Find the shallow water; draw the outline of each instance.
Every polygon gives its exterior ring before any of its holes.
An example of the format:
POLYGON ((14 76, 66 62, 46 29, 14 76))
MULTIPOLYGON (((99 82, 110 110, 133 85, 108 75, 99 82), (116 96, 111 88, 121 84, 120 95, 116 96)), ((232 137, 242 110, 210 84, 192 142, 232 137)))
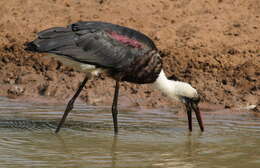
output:
POLYGON ((111 113, 109 107, 97 107, 82 105, 75 105, 74 111, 70 115, 66 122, 65 126, 58 135, 53 133, 64 109, 64 105, 58 106, 51 106, 36 104, 28 104, 13 102, 4 98, 0 98, 0 167, 10 167, 14 168, 19 167, 89 167, 93 168, 108 167, 122 167, 126 168, 131 167, 135 168, 152 167, 165 168, 169 167, 188 168, 198 167, 202 168, 217 167, 238 168, 242 167, 255 168, 260 168, 260 119, 247 114, 243 115, 224 116, 211 113, 204 113, 204 122, 206 131, 201 133, 194 118, 194 132, 188 133, 186 117, 182 116, 176 115, 176 110, 159 109, 138 111, 138 110, 121 109, 119 116, 120 131, 118 136, 114 136, 111 113))

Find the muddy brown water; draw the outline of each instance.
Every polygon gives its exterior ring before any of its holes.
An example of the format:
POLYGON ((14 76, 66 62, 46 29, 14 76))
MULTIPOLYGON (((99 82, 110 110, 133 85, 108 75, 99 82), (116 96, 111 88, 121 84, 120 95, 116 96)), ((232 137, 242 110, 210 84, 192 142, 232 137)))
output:
POLYGON ((178 109, 161 109, 145 110, 121 109, 119 117, 120 131, 119 136, 114 136, 113 131, 112 119, 109 107, 97 107, 77 104, 66 122, 65 126, 58 135, 54 133, 58 121, 62 114, 64 109, 64 105, 51 106, 40 104, 33 104, 19 103, 0 97, 0 167, 8 168, 23 167, 88 167, 95 168, 106 167, 110 168, 122 167, 126 168, 131 167, 135 168, 152 167, 165 168, 169 167, 188 168, 198 167, 203 168, 213 167, 232 168, 238 168, 242 167, 259 168, 260 164, 260 119, 249 114, 241 115, 224 116, 211 113, 204 113, 204 118, 206 131, 201 133, 194 118, 194 132, 188 133, 186 117, 175 114, 178 109))

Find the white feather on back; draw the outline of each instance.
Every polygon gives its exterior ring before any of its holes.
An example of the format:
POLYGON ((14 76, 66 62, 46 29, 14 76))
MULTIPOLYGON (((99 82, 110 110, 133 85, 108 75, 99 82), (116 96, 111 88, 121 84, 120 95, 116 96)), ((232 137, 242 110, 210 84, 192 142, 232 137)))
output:
POLYGON ((49 58, 53 58, 61 62, 65 65, 73 68, 78 71, 91 73, 91 75, 97 76, 101 71, 101 69, 100 68, 96 68, 96 66, 94 65, 86 64, 75 61, 62 56, 57 55, 53 54, 50 54, 44 57, 49 58))

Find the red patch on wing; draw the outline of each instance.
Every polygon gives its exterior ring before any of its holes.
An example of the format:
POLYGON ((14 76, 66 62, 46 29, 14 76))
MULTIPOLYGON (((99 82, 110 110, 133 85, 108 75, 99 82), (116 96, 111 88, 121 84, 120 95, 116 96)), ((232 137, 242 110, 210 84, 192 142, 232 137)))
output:
POLYGON ((124 36, 112 31, 113 32, 109 32, 110 36, 114 39, 124 44, 126 44, 136 48, 142 48, 142 44, 138 41, 134 39, 132 39, 126 36, 124 36))

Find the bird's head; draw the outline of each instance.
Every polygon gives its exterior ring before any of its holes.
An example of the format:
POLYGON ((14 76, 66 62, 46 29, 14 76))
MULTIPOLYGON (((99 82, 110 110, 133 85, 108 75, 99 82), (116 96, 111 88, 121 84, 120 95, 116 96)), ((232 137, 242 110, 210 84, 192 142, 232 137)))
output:
POLYGON ((184 103, 186 110, 188 118, 189 128, 190 131, 192 131, 192 111, 194 111, 200 127, 201 131, 204 131, 204 127, 200 112, 198 105, 201 99, 196 89, 191 86, 190 84, 183 82, 176 81, 172 81, 168 83, 172 86, 169 87, 171 88, 169 93, 168 94, 169 96, 178 100, 184 103))
POLYGON ((196 115, 201 131, 204 131, 204 128, 203 123, 201 117, 200 111, 198 107, 198 105, 200 101, 200 97, 196 89, 194 88, 189 84, 185 82, 171 80, 166 77, 163 70, 162 69, 159 75, 154 84, 156 88, 160 90, 169 97, 177 100, 185 104, 186 110, 188 117, 189 126, 189 130, 192 131, 192 111, 194 111, 196 115))
POLYGON ((198 105, 200 101, 200 97, 197 93, 196 96, 192 97, 182 97, 183 102, 185 105, 188 118, 189 126, 189 130, 192 131, 192 110, 194 111, 199 124, 200 128, 202 132, 204 131, 204 127, 201 115, 200 110, 198 106, 198 105))

